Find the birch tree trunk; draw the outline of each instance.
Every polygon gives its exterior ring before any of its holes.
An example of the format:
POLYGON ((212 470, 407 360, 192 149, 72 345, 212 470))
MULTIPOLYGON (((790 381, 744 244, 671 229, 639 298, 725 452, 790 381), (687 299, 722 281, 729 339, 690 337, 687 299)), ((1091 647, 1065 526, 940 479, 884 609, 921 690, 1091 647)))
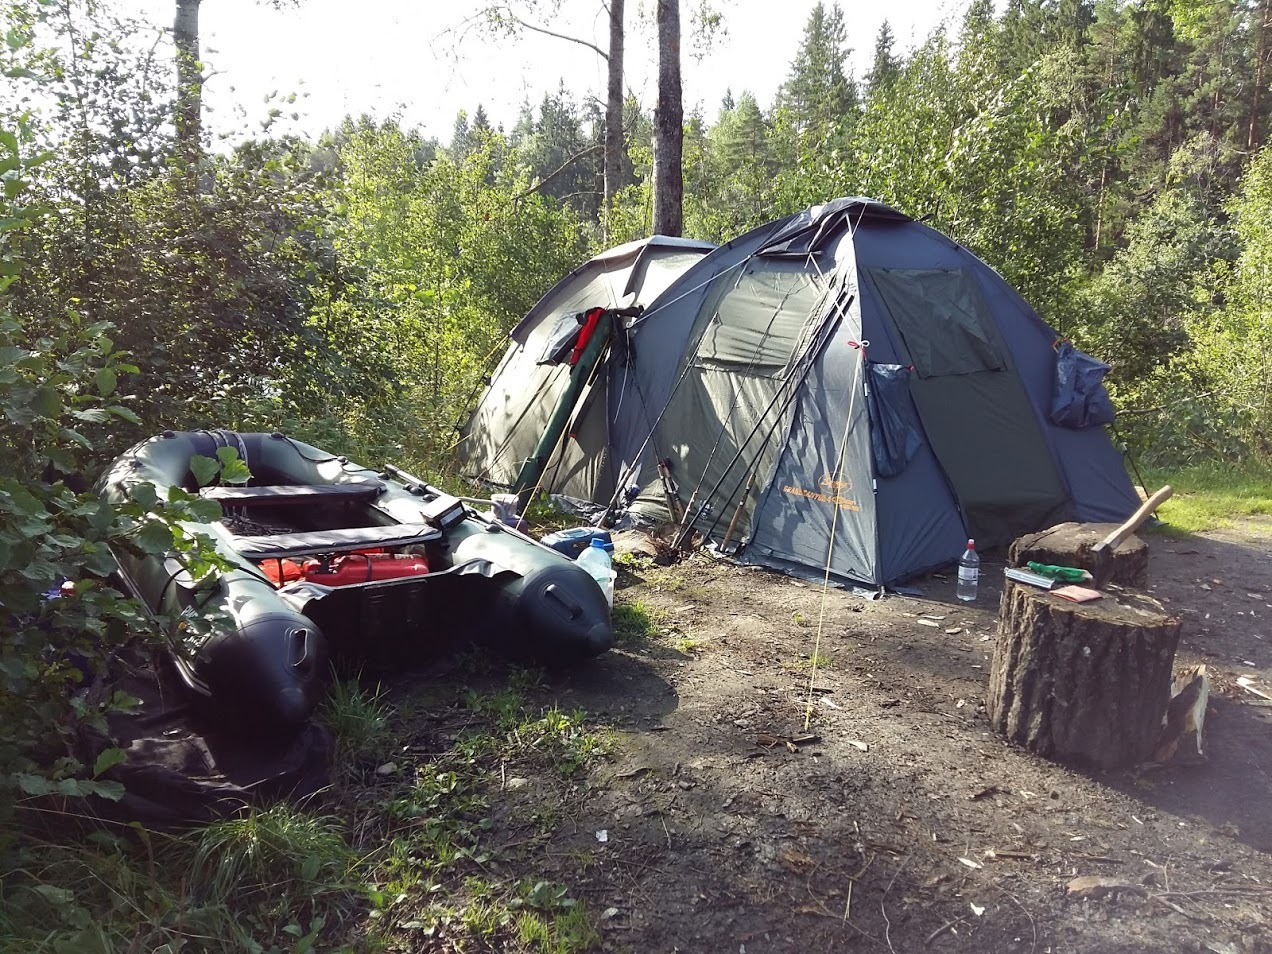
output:
POLYGON ((201 151, 201 103, 202 81, 199 45, 199 14, 201 0, 176 0, 176 11, 174 25, 174 41, 176 49, 177 87, 176 126, 178 147, 182 156, 188 160, 197 159, 201 151))
POLYGON ((621 178, 624 137, 623 132, 623 79, 624 57, 624 0, 610 0, 610 28, 607 66, 608 74, 603 162, 604 192, 602 227, 607 244, 609 240, 609 217, 621 178))
POLYGON ((656 235, 681 236, 683 229, 683 181, 682 158, 683 136, 683 104, 680 59, 680 25, 679 0, 657 0, 657 20, 659 55, 658 96, 654 119, 653 178, 653 230, 656 235))

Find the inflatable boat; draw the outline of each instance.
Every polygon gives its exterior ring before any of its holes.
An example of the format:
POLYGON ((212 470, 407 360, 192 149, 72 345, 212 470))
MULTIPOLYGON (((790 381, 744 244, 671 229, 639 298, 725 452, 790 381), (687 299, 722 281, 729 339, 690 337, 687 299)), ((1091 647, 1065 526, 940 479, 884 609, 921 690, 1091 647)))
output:
POLYGON ((114 462, 99 486, 104 497, 119 503, 140 483, 153 483, 162 497, 174 485, 220 503, 222 518, 185 528, 211 537, 229 569, 196 581, 175 553, 146 556, 120 548, 115 554, 124 586, 158 618, 171 621, 171 659, 197 705, 224 726, 253 731, 290 730, 308 719, 320 699, 332 662, 353 670, 399 669, 467 640, 485 643, 523 661, 552 665, 573 663, 607 650, 613 643, 608 604, 596 580, 561 554, 467 506, 464 502, 393 467, 372 470, 279 433, 239 433, 228 431, 167 432, 135 446, 114 462), (215 458, 222 448, 232 448, 251 473, 245 484, 200 487, 191 468, 193 457, 215 458))

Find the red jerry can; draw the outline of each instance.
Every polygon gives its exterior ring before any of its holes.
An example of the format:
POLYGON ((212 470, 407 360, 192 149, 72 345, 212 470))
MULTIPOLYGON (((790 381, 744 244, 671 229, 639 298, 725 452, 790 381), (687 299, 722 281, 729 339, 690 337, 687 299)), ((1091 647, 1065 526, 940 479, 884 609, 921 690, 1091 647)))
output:
POLYGON ((306 560, 304 567, 304 580, 327 586, 339 586, 428 574, 428 568, 425 556, 417 554, 353 553, 333 558, 325 572, 319 560, 306 560))

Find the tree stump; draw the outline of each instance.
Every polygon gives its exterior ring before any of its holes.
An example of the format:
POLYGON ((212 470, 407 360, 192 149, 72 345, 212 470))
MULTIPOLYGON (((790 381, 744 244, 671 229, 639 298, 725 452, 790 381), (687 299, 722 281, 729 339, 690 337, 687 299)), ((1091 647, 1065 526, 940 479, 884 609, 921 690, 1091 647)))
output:
POLYGON ((1014 541, 1009 551, 1010 565, 1021 566, 1030 561, 1047 564, 1077 567, 1091 572, 1098 588, 1110 583, 1131 587, 1147 586, 1148 546, 1137 536, 1131 535, 1113 550, 1096 557, 1091 553, 1094 545, 1117 528, 1118 524, 1069 522, 1061 524, 1040 532, 1023 536, 1014 541))
POLYGON ((987 708, 993 728, 1010 741, 1046 758, 1103 769, 1127 766, 1151 758, 1171 694, 1172 666, 1180 632, 1180 620, 1170 617, 1153 597, 1133 591, 1106 591, 1102 599, 1079 605, 1038 588, 1008 580, 1001 597, 999 632, 992 663, 987 708))

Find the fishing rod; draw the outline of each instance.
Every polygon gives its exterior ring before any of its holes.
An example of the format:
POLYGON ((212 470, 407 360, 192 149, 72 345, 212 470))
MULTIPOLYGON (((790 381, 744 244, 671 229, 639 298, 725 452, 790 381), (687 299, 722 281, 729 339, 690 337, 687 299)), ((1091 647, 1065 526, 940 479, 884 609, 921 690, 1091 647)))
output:
MULTIPOLYGON (((796 381, 790 385, 778 414, 773 420, 757 454, 752 463, 752 470, 758 467, 764 446, 768 443, 816 361, 817 354, 833 329, 838 323, 838 319, 829 324, 825 332, 810 347, 806 353, 808 358, 796 381)), ((771 411, 778 398, 784 393, 780 388, 770 403, 719 478, 692 519, 687 521, 675 543, 677 549, 682 546, 692 525, 701 518, 706 507, 719 489, 771 411)), ((839 318, 852 306, 855 296, 850 294, 839 309, 839 318)), ((734 500, 746 476, 745 472, 734 486, 732 493, 727 499, 734 500)), ((718 525, 723 512, 721 511, 703 536, 709 537, 718 525)), ((784 381, 783 388, 788 385, 784 381)))

